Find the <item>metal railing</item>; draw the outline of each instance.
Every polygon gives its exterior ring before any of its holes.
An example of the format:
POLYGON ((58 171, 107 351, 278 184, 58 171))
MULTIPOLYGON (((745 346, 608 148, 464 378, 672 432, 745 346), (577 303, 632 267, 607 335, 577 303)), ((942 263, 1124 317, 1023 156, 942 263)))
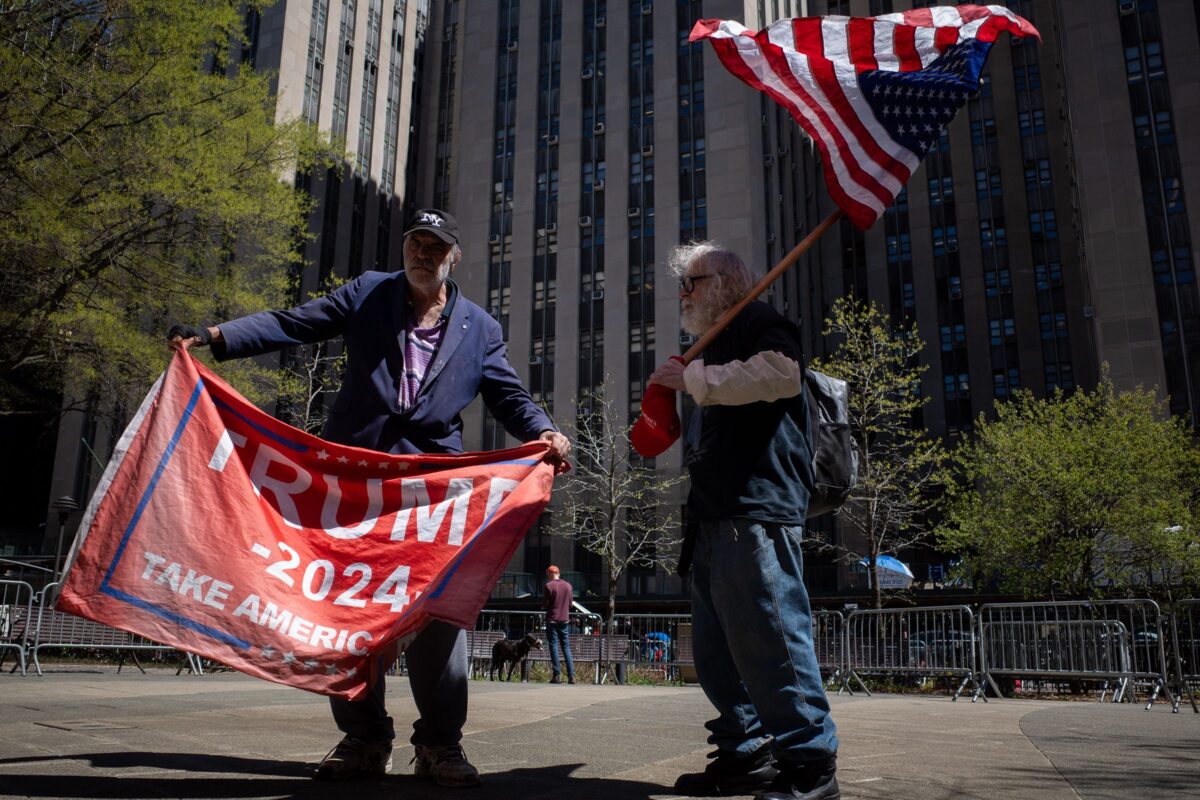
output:
MULTIPOLYGON (((813 610, 812 615, 812 638, 819 667, 825 677, 825 688, 838 687, 839 692, 846 691, 853 694, 850 684, 851 675, 847 663, 846 618, 840 611, 813 610)), ((859 685, 869 695, 870 693, 859 678, 859 685)))
POLYGON ((1136 702, 1136 680, 1152 682, 1148 709, 1162 690, 1175 702, 1167 683, 1160 609, 1152 600, 1128 600, 985 604, 979 611, 982 678, 975 697, 983 696, 987 685, 999 696, 1003 696, 993 676, 1103 681, 1101 700, 1106 697, 1108 686, 1112 686, 1114 703, 1127 697, 1136 702))
POLYGON ((862 686, 861 674, 892 675, 898 674, 923 677, 963 676, 952 698, 956 701, 968 684, 977 687, 976 630, 971 609, 964 605, 915 608, 852 611, 846 619, 847 672, 841 688, 848 688, 849 679, 857 679, 862 686))
POLYGON ((1169 620, 1171 651, 1168 661, 1168 666, 1175 676, 1175 692, 1171 710, 1178 712, 1184 696, 1186 695, 1194 712, 1199 713, 1194 685, 1200 683, 1200 599, 1189 599, 1175 602, 1172 606, 1169 620))
POLYGON ((17 654, 17 662, 23 676, 27 674, 27 652, 35 621, 33 602, 34 590, 28 582, 14 580, 0 580, 0 664, 3 664, 4 651, 15 650, 17 654))
MULTIPOLYGON (((32 651, 34 667, 40 677, 43 673, 39 657, 40 650, 51 648, 71 648, 128 651, 133 655, 135 664, 141 671, 145 671, 136 655, 136 651, 166 652, 175 651, 173 647, 156 643, 146 638, 79 617, 54 610, 53 606, 57 598, 59 583, 51 583, 46 586, 37 598, 37 624, 32 651)), ((202 670, 199 658, 191 653, 179 651, 184 655, 188 669, 197 674, 201 674, 202 670)))

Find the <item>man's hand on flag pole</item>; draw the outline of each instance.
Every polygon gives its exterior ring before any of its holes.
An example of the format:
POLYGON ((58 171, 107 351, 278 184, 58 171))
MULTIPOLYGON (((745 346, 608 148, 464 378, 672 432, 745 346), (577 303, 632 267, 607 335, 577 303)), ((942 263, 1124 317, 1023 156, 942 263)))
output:
POLYGON ((681 359, 673 358, 667 361, 649 376, 648 382, 662 385, 675 391, 683 391, 685 387, 683 377, 685 366, 681 359))

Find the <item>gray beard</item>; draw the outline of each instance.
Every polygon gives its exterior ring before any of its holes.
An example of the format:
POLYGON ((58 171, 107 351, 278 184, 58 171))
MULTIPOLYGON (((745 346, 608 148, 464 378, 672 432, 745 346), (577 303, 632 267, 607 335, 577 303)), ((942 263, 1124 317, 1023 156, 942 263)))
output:
POLYGON ((432 291, 440 287, 448 277, 450 272, 450 267, 448 261, 444 261, 438 267, 435 280, 431 281, 426 285, 426 275, 429 273, 413 270, 406 270, 406 275, 409 283, 416 286, 419 290, 428 291, 432 291))
POLYGON ((720 311, 703 305, 690 311, 681 312, 681 327, 689 334, 697 337, 702 336, 713 326, 720 315, 720 311))

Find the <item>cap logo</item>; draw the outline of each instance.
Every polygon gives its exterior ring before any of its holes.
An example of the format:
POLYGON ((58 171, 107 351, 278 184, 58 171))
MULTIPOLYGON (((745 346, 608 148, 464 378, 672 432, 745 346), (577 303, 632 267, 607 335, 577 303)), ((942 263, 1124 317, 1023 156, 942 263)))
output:
POLYGON ((435 214, 426 212, 421 214, 418 221, 423 224, 430 224, 436 227, 441 227, 444 220, 435 214))

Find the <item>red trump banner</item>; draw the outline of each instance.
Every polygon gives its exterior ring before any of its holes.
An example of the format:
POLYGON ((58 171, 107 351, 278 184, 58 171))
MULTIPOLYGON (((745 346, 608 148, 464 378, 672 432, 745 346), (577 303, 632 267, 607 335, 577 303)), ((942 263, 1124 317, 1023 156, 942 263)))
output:
POLYGON ((252 405, 206 367, 180 351, 148 395, 122 437, 82 520, 58 604, 60 609, 211 658, 249 674, 324 694, 356 698, 363 694, 386 659, 432 620, 470 627, 516 547, 549 500, 554 470, 544 459, 549 446, 541 442, 487 454, 397 456, 329 443, 279 422, 252 405))

